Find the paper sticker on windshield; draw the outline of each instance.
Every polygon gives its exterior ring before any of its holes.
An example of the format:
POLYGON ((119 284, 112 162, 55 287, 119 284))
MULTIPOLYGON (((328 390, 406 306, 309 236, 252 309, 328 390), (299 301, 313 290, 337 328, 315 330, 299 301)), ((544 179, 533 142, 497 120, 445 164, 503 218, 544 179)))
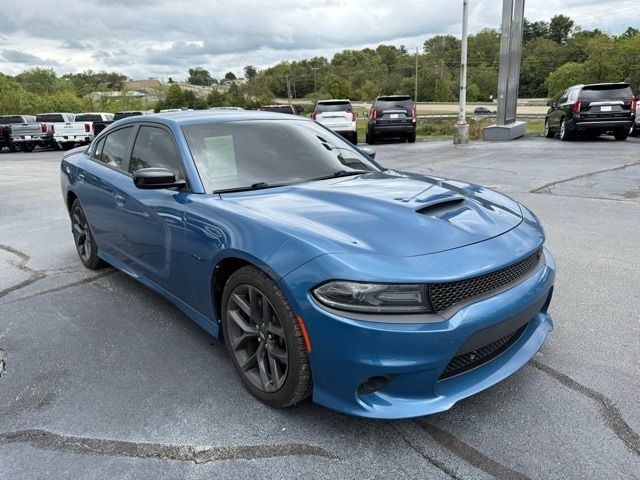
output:
POLYGON ((205 167, 206 175, 212 180, 227 180, 237 178, 237 170, 233 140, 233 136, 227 135, 228 136, 205 137, 204 141, 205 147, 206 163, 205 167))

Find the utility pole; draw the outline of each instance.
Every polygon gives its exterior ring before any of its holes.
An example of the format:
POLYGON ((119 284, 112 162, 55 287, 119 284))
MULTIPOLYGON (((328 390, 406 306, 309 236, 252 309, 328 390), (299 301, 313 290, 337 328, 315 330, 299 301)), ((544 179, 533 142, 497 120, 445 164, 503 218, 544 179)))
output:
POLYGON ((290 85, 289 76, 287 75, 285 76, 286 80, 287 92, 288 99, 288 103, 291 104, 291 89, 290 85))
POLYGON ((467 144, 469 141, 469 128, 466 122, 466 94, 467 72, 467 48, 468 26, 468 0, 463 0, 462 36, 461 47, 460 85, 459 100, 459 112, 458 121, 455 127, 453 144, 467 144))
POLYGON ((414 96, 414 102, 417 103, 418 101, 418 50, 419 46, 416 46, 415 65, 415 75, 414 96))
POLYGON ((312 72, 313 70, 314 82, 314 94, 317 90, 317 70, 320 68, 318 67, 311 67, 312 72))

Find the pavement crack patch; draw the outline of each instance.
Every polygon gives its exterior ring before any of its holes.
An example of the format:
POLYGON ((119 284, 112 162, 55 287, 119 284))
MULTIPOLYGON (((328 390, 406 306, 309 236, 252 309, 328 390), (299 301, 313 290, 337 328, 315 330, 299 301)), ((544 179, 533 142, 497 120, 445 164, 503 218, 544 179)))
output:
POLYGON ((7 358, 6 352, 1 349, 0 350, 0 378, 4 374, 6 370, 7 358))
POLYGON ((57 434, 45 430, 33 429, 0 434, 0 444, 25 443, 37 448, 80 454, 100 455, 161 460, 190 461, 199 464, 215 461, 236 460, 248 460, 288 456, 312 456, 321 457, 333 460, 341 460, 338 456, 320 447, 311 444, 297 443, 256 445, 215 446, 177 445, 124 441, 70 436, 57 434))
POLYGON ((426 432, 439 444, 466 462, 499 480, 529 480, 529 478, 523 474, 508 467, 485 455, 476 449, 436 426, 423 420, 413 420, 417 425, 426 432))
POLYGON ((29 275, 29 278, 17 284, 2 290, 0 290, 0 299, 10 293, 21 289, 32 284, 46 276, 46 272, 28 267, 27 263, 31 258, 23 252, 9 246, 0 244, 0 249, 12 254, 18 257, 18 261, 15 266, 29 275))
POLYGON ((626 168, 634 166, 640 165, 640 162, 632 162, 634 163, 627 164, 620 166, 582 174, 572 177, 565 179, 552 182, 536 188, 530 191, 529 193, 547 193, 552 194, 551 189, 557 185, 575 180, 592 176, 602 173, 626 169, 626 168))
POLYGON ((0 305, 4 305, 22 301, 43 295, 56 292, 77 286, 87 284, 99 279, 115 273, 117 271, 114 269, 109 269, 96 275, 74 282, 73 282, 56 287, 44 290, 19 298, 5 302, 0 303, 0 305))
POLYGON ((537 369, 547 374, 565 386, 589 398, 597 403, 606 424, 631 452, 640 457, 640 435, 632 429, 624 419, 620 411, 611 399, 600 393, 592 389, 581 384, 565 374, 536 360, 530 360, 530 364, 537 369))
POLYGON ((387 422, 396 432, 405 443, 415 452, 423 458, 429 463, 433 466, 438 469, 451 478, 455 480, 462 480, 462 477, 459 477, 455 471, 444 463, 437 459, 427 454, 420 449, 408 440, 396 426, 391 422, 387 422))

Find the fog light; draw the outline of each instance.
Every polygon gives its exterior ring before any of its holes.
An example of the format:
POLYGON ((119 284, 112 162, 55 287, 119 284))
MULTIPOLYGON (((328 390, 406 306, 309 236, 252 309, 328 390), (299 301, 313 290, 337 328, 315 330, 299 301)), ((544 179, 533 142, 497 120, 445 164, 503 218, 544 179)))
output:
POLYGON ((360 394, 366 394, 374 392, 383 388, 387 385, 390 379, 386 376, 373 376, 365 380, 360 386, 358 390, 360 394))

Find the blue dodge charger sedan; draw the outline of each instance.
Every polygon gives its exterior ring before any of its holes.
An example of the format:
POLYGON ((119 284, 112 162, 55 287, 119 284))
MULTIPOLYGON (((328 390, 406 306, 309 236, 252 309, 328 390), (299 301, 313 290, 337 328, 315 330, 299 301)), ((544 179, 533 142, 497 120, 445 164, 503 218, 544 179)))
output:
POLYGON ((406 418, 450 409, 457 401, 490 387, 518 370, 539 350, 553 326, 548 311, 555 275, 554 259, 544 247, 544 231, 537 218, 524 206, 503 195, 477 185, 386 169, 372 158, 375 152, 360 150, 314 121, 275 112, 185 112, 130 118, 116 122, 100 134, 89 147, 68 153, 61 162, 61 188, 70 216, 75 247, 83 264, 92 270, 108 263, 169 299, 210 334, 223 340, 239 377, 250 392, 268 405, 285 408, 311 396, 316 403, 353 415, 381 418, 406 418))

